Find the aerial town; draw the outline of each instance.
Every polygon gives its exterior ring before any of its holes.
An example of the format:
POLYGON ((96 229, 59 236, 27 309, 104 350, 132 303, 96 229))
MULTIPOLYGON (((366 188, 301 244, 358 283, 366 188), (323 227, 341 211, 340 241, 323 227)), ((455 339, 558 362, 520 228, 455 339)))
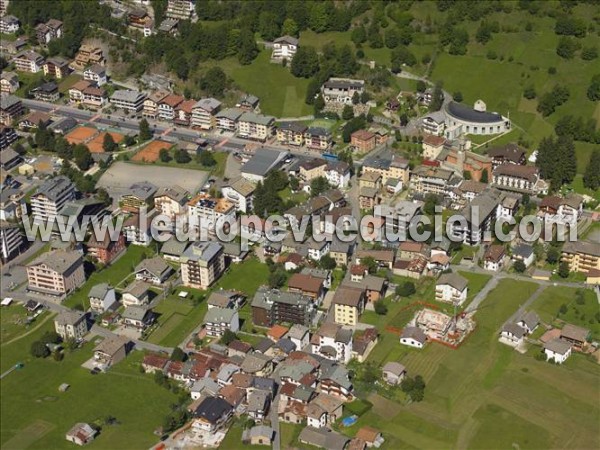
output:
POLYGON ((0 447, 7 450, 89 448, 106 449, 264 449, 539 448, 600 449, 600 4, 596 1, 550 1, 208 0, 0 0, 0 399, 0 447))

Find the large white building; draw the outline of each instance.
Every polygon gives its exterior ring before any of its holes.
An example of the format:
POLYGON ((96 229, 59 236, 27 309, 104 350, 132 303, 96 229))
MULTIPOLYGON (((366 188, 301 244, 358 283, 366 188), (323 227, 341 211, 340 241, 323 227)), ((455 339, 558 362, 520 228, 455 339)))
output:
POLYGON ((252 210, 253 204, 254 192, 256 188, 255 184, 241 177, 229 182, 228 185, 222 187, 221 191, 224 198, 232 202, 236 205, 236 209, 244 213, 248 213, 252 210))
POLYGON ((199 194, 188 202, 188 215, 190 227, 194 227, 198 230, 205 229, 211 232, 215 231, 217 221, 221 219, 233 222, 235 219, 236 208, 234 203, 225 198, 214 198, 206 194, 199 194))
POLYGON ((17 224, 4 221, 0 221, 0 259, 5 262, 11 259, 16 254, 23 243, 23 237, 17 224))
POLYGON ((435 297, 437 301, 449 302, 456 305, 460 305, 467 299, 468 285, 468 280, 456 273, 446 273, 441 275, 436 284, 436 288, 435 297))
POLYGON ((214 242, 203 242, 197 241, 187 248, 180 258, 181 262, 181 271, 182 281, 185 286, 201 289, 206 289, 218 279, 223 271, 225 266, 223 248, 221 244, 214 242))
POLYGON ((59 176, 48 180, 40 186, 37 192, 30 197, 32 215, 35 220, 53 220, 65 204, 70 201, 75 199, 75 187, 67 177, 59 176))
POLYGON ((118 108, 134 113, 141 111, 143 107, 146 95, 138 91, 130 90, 116 90, 110 98, 110 102, 114 107, 118 108))
POLYGON ((196 103, 192 108, 191 123, 192 127, 197 127, 204 130, 209 130, 216 126, 217 122, 216 119, 216 115, 219 111, 221 107, 221 102, 213 98, 203 98, 196 103))
POLYGON ((486 104, 481 100, 477 100, 472 108, 464 104, 452 101, 447 104, 444 109, 445 119, 445 137, 449 139, 455 139, 464 134, 485 135, 499 134, 511 130, 511 123, 509 119, 496 112, 487 112, 486 104))
POLYGON ((364 91, 365 84, 364 80, 360 80, 340 78, 331 78, 322 85, 321 92, 325 102, 334 102, 339 103, 352 104, 352 99, 355 93, 362 94, 364 91))
POLYGON ((291 36, 286 35, 278 38, 274 40, 273 45, 272 59, 280 61, 284 59, 291 61, 296 53, 298 46, 298 39, 291 36))

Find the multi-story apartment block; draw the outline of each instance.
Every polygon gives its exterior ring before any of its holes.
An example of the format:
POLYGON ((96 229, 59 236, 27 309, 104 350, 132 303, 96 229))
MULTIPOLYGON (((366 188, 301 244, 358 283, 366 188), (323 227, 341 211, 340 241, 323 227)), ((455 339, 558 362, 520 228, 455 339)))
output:
POLYGON ((75 199, 75 188, 72 182, 66 176, 59 176, 48 180, 42 184, 34 194, 30 197, 31 211, 34 220, 53 220, 66 203, 75 199))
POLYGON ((321 177, 325 177, 325 172, 327 165, 327 161, 319 158, 315 158, 315 159, 303 161, 299 166, 299 178, 305 182, 309 182, 316 178, 321 177))
POLYGON ((83 102, 84 96, 83 92, 86 88, 94 86, 92 82, 85 80, 80 80, 75 83, 69 88, 69 100, 74 103, 79 103, 83 102))
POLYGON ((341 287, 336 290, 332 303, 334 310, 334 322, 341 325, 348 325, 355 326, 358 322, 360 316, 364 310, 366 301, 365 292, 361 290, 351 288, 341 287))
POLYGON ((36 33, 36 37, 38 44, 44 46, 48 44, 52 40, 61 38, 63 34, 62 30, 63 24, 61 21, 55 19, 51 19, 47 22, 38 24, 35 29, 36 33))
POLYGON ((195 0, 168 0, 167 6, 166 15, 169 18, 184 20, 195 20, 197 16, 195 6, 195 0))
POLYGON ((238 108, 229 108, 219 111, 216 115, 216 127, 221 130, 233 132, 237 132, 238 123, 239 119, 243 113, 243 110, 238 108))
POLYGON ((331 185, 342 189, 347 187, 349 183, 351 174, 350 167, 347 162, 341 161, 329 161, 325 169, 325 177, 331 185))
POLYGON ((13 94, 18 90, 20 85, 19 81, 18 76, 15 72, 3 71, 1 75, 0 82, 0 92, 7 94, 13 94))
POLYGON ((444 137, 433 134, 427 134, 424 138, 422 143, 423 153, 423 158, 427 160, 436 160, 442 151, 447 140, 444 137))
POLYGON ((12 122, 24 113, 24 107, 21 99, 13 95, 2 94, 0 97, 0 123, 6 126, 10 126, 12 122))
POLYGON ((18 139, 18 136, 14 128, 4 125, 0 125, 0 150, 5 149, 18 139))
POLYGON ((546 223, 553 223, 572 226, 576 224, 580 218, 583 212, 583 198, 576 194, 571 193, 564 197, 552 195, 544 197, 540 205, 538 216, 543 219, 546 223))
POLYGON ((157 191, 157 187, 153 184, 149 182, 138 182, 130 186, 129 191, 121 196, 120 202, 120 206, 122 210, 133 213, 139 213, 141 208, 146 207, 150 210, 153 205, 153 201, 154 195, 157 191))
POLYGON ((126 248, 125 243, 125 237, 123 234, 119 234, 116 239, 113 240, 109 233, 106 233, 103 240, 98 241, 93 233, 87 244, 87 251, 89 256, 106 265, 111 263, 126 248))
POLYGON ((85 314, 79 311, 69 310, 70 311, 65 311, 59 314, 54 321, 56 333, 62 337, 64 341, 68 339, 81 340, 87 332, 87 324, 85 314))
POLYGON ((174 122, 179 125, 188 126, 190 125, 194 107, 196 103, 196 101, 192 99, 188 99, 190 100, 185 100, 178 105, 175 109, 175 115, 174 122))
POLYGON ((20 28, 20 23, 17 17, 11 15, 7 15, 0 18, 0 33, 7 34, 12 34, 17 32, 20 28))
POLYGON ((41 71, 44 63, 44 58, 38 53, 32 50, 23 50, 14 57, 12 62, 14 63, 17 71, 32 73, 37 73, 41 71))
POLYGON ((193 126, 205 130, 210 130, 216 126, 216 115, 220 110, 221 106, 221 102, 213 98, 203 98, 197 102, 192 109, 191 124, 193 126))
POLYGON ((323 324, 310 340, 312 353, 344 364, 350 362, 352 351, 352 337, 353 333, 351 329, 343 328, 338 324, 329 322, 323 324))
POLYGON ((153 92, 144 100, 143 107, 143 116, 147 118, 154 119, 158 118, 158 108, 161 101, 169 95, 169 92, 165 90, 158 90, 153 92))
POLYGON ((170 94, 159 102, 158 109, 158 115, 161 120, 172 121, 176 118, 176 107, 186 99, 182 96, 174 94, 170 94))
POLYGON ((381 182, 384 186, 389 179, 395 179, 401 181, 403 186, 408 184, 410 176, 409 162, 405 159, 389 152, 384 152, 374 157, 366 158, 363 164, 363 172, 373 172, 381 175, 381 182))
POLYGON ((59 80, 66 77, 70 72, 69 61, 61 57, 52 57, 47 59, 43 66, 44 74, 47 76, 53 77, 59 80))
POLYGON ((80 253, 72 251, 55 250, 44 254, 27 264, 28 289, 54 295, 62 295, 70 293, 85 283, 85 276, 82 257, 80 253))
POLYGON ((16 255, 23 244, 24 240, 18 225, 15 223, 8 222, 0 219, 0 258, 2 262, 6 262, 13 258, 16 255))
POLYGON ((98 109, 102 107, 107 104, 108 100, 108 96, 106 91, 102 88, 94 86, 88 86, 82 91, 83 97, 83 102, 86 107, 93 109, 98 109))
POLYGON ((110 101, 113 106, 130 112, 132 113, 136 113, 142 110, 145 98, 146 98, 145 94, 138 91, 126 89, 127 90, 116 90, 110 98, 110 101))
POLYGON ((107 79, 106 68, 99 64, 93 64, 93 65, 85 69, 84 74, 84 79, 93 82, 98 86, 101 86, 107 83, 107 79))
POLYGON ((83 44, 76 55, 74 61, 71 63, 71 67, 76 70, 83 70, 89 65, 93 65, 98 64, 104 66, 106 62, 101 48, 90 44, 83 44))
POLYGON ((207 335, 213 337, 220 337, 228 330, 235 333, 239 330, 239 315, 237 310, 228 308, 214 307, 208 310, 204 318, 204 325, 207 335))
POLYGON ((250 212, 253 207, 254 192, 256 188, 255 184, 240 176, 239 178, 229 181, 228 185, 223 186, 221 190, 224 198, 235 204, 237 210, 246 213, 250 212))
POLYGON ((306 126, 299 122, 282 122, 277 129, 277 140, 280 144, 298 146, 298 147, 304 145, 305 134, 307 130, 306 126))
POLYGON ((438 136, 440 136, 444 133, 445 125, 445 114, 441 111, 436 111, 425 116, 421 121, 421 129, 427 134, 438 136))
POLYGON ((187 208, 187 201, 189 196, 189 192, 179 186, 175 185, 173 186, 160 188, 156 193, 154 197, 154 204, 159 213, 168 217, 173 221, 178 216, 186 214, 187 208))
POLYGON ((256 140, 263 142, 273 135, 273 126, 275 121, 275 117, 262 115, 249 112, 246 112, 239 117, 238 124, 238 135, 244 138, 256 140))
POLYGON ((236 208, 234 203, 224 198, 214 198, 206 194, 199 194, 188 202, 188 215, 190 227, 194 227, 197 230, 205 229, 212 232, 216 229, 217 221, 222 220, 234 221, 235 217, 236 208))
POLYGON ((490 148, 487 152, 488 157, 492 158, 492 164, 494 170, 499 166, 505 164, 526 165, 526 150, 514 143, 510 143, 503 146, 490 148))
POLYGON ((456 273, 443 273, 436 283, 435 297, 437 301, 448 302, 457 305, 461 305, 467 298, 468 284, 468 280, 456 273))
POLYGON ((339 103, 352 104, 352 99, 355 93, 362 94, 364 90, 365 84, 364 80, 359 80, 339 78, 331 78, 325 82, 321 88, 321 92, 325 102, 334 102, 339 103))
POLYGON ((569 265, 569 270, 573 272, 588 272, 591 270, 600 270, 600 244, 589 241, 576 241, 572 242, 566 242, 563 247, 561 257, 561 261, 567 262, 569 265))
POLYGON ((469 204, 462 209, 459 213, 465 220, 464 224, 458 221, 452 222, 451 232, 455 239, 459 239, 464 243, 468 245, 478 245, 482 243, 485 237, 486 232, 490 231, 495 220, 500 202, 500 195, 498 191, 486 191, 477 197, 469 204))
POLYGON ((352 133, 351 138, 351 145, 355 148, 357 153, 361 154, 371 152, 376 146, 376 134, 366 130, 359 130, 352 133))
POLYGON ((324 151, 328 150, 332 143, 332 136, 330 131, 324 128, 318 127, 309 127, 306 132, 305 137, 305 143, 308 148, 317 150, 324 151))
POLYGON ((414 169, 411 175, 411 186, 414 191, 425 194, 429 194, 444 195, 447 191, 449 182, 453 175, 452 171, 435 167, 422 165, 414 169))
POLYGON ((50 82, 44 83, 31 90, 30 93, 36 100, 47 102, 56 102, 59 98, 59 91, 58 86, 55 82, 51 81, 50 82))
POLYGON ((224 254, 222 245, 216 242, 203 242, 197 241, 188 247, 181 256, 181 271, 182 281, 185 286, 200 289, 206 289, 214 283, 221 275, 225 267, 224 254))
POLYGON ((540 179, 538 167, 521 165, 509 163, 498 165, 494 170, 492 176, 492 185, 499 189, 504 190, 537 195, 541 193, 547 193, 548 186, 546 182, 540 179))
POLYGON ((311 298, 300 293, 290 292, 285 292, 275 289, 269 289, 263 285, 256 293, 251 304, 254 325, 270 327, 276 323, 282 322, 310 326, 315 310, 313 303, 311 298))

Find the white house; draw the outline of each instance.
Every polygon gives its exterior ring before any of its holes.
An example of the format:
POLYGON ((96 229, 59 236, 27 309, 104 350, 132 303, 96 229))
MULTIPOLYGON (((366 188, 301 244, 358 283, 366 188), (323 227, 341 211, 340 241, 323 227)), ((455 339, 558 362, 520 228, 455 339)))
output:
POLYGON ((483 267, 484 269, 496 272, 501 270, 504 265, 504 258, 506 254, 503 246, 499 245, 490 245, 484 255, 483 267))
POLYGON ((503 326, 500 336, 500 341, 512 346, 516 347, 522 343, 526 334, 526 330, 520 326, 514 323, 508 323, 503 326))
POLYGON ((221 191, 224 197, 236 205, 236 209, 244 213, 249 213, 253 205, 254 192, 256 188, 255 184, 249 181, 244 178, 240 177, 229 182, 228 185, 222 187, 221 191))
POLYGON ((291 62, 298 48, 298 39, 287 35, 278 38, 274 40, 273 45, 272 59, 280 61, 284 59, 288 60, 288 62, 291 62))
POLYGON ((520 244, 512 248, 512 255, 511 257, 513 261, 522 261, 525 265, 525 267, 529 267, 534 262, 535 258, 534 250, 532 246, 527 244, 520 244))
POLYGON ((423 348, 426 342, 427 338, 426 334, 419 328, 411 326, 406 326, 403 331, 400 338, 400 342, 401 344, 417 348, 423 348))
POLYGON ((457 273, 446 273, 441 275, 436 284, 436 300, 445 302, 449 302, 460 306, 467 298, 468 286, 468 280, 457 273))
POLYGON ((107 83, 106 68, 99 64, 95 64, 85 69, 84 74, 84 79, 90 81, 95 82, 97 86, 101 86, 107 83))
POLYGON ((316 261, 318 261, 325 255, 329 253, 330 245, 329 241, 323 240, 321 242, 315 241, 317 240, 311 238, 308 242, 307 251, 308 249, 308 257, 316 261))
POLYGON ((207 336, 222 336, 227 329, 235 333, 239 330, 239 315, 237 311, 229 308, 213 307, 208 310, 205 316, 204 321, 207 336))
POLYGON ((382 377, 388 384, 393 385, 399 385, 404 378, 406 374, 406 370, 405 366, 401 364, 394 361, 390 361, 383 366, 382 371, 382 377))
POLYGON ((142 260, 135 268, 135 274, 136 280, 141 280, 158 286, 167 280, 172 271, 171 267, 159 255, 152 258, 142 260))
POLYGON ((90 309, 96 312, 101 313, 113 308, 116 303, 116 299, 115 290, 111 286, 106 283, 101 283, 92 287, 88 295, 88 298, 90 302, 90 309))
POLYGON ((296 349, 301 350, 309 345, 310 335, 308 328, 306 326, 299 324, 294 324, 288 332, 287 337, 289 339, 296 345, 296 349))
POLYGON ((329 183, 337 188, 343 189, 347 187, 350 181, 350 168, 348 164, 342 161, 332 161, 328 162, 325 170, 325 177, 329 183))
POLYGON ((554 360, 554 362, 561 364, 565 362, 567 358, 571 355, 571 344, 563 339, 558 338, 547 342, 544 346, 544 352, 546 356, 546 360, 554 360))
POLYGON ((522 316, 516 323, 517 325, 521 327, 525 330, 526 334, 530 334, 534 332, 537 328, 540 322, 539 317, 535 312, 529 311, 522 316))
POLYGON ((332 322, 328 322, 323 324, 312 338, 311 343, 312 352, 325 358, 346 364, 350 361, 352 352, 352 335, 353 333, 351 329, 343 328, 339 325, 332 322))
POLYGON ((139 306, 148 303, 149 299, 149 291, 150 285, 144 281, 136 280, 123 291, 122 298, 122 302, 125 307, 135 306, 139 306))

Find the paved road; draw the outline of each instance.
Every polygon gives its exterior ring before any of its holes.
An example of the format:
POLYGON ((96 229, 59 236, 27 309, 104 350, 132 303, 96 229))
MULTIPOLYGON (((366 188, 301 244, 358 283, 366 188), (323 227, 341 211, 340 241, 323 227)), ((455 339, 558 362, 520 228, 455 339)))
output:
POLYGON ((273 450, 281 450, 281 441, 279 421, 278 412, 278 406, 280 398, 279 392, 273 400, 270 409, 270 414, 269 412, 271 422, 271 426, 274 430, 275 434, 272 446, 273 450))
POLYGON ((505 323, 511 323, 515 321, 520 317, 527 311, 529 307, 540 295, 544 291, 545 287, 541 285, 538 288, 519 308, 505 323))
MULTIPOLYGON (((170 347, 166 347, 140 340, 132 339, 132 340, 138 348, 155 352, 165 352, 171 354, 174 349, 170 347)), ((90 330, 90 334, 107 338, 117 338, 120 336, 110 330, 94 324, 90 330)))

